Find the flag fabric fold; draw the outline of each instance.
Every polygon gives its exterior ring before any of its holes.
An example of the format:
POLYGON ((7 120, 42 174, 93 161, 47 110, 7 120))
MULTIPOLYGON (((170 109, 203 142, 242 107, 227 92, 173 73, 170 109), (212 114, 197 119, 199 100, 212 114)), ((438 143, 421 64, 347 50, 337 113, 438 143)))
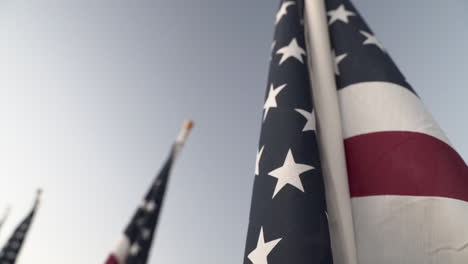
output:
POLYGON ((351 2, 346 0, 326 0, 329 33, 331 40, 331 52, 334 60, 336 81, 341 113, 352 207, 355 237, 359 264, 378 263, 465 263, 468 258, 468 229, 465 224, 468 219, 468 168, 439 126, 427 110, 416 93, 390 57, 388 52, 368 26, 351 2))
POLYGON ((13 233, 8 240, 0 252, 0 263, 5 264, 14 264, 16 261, 24 243, 27 234, 29 230, 37 210, 40 202, 41 191, 39 190, 35 201, 33 206, 31 210, 28 214, 15 229, 13 233))
POLYGON ((303 24, 299 14, 298 1, 281 1, 275 20, 276 27, 272 46, 270 66, 266 97, 263 108, 261 136, 257 154, 253 192, 244 259, 244 264, 305 263, 332 263, 323 180, 315 130, 315 115, 310 90, 310 83, 307 66, 303 24))
MULTIPOLYGON (((336 87, 343 136, 349 186, 355 248, 358 264, 424 263, 465 263, 468 258, 468 229, 465 222, 468 218, 468 167, 437 123, 426 109, 420 98, 393 61, 388 52, 349 0, 323 0, 327 9, 322 11, 327 20, 319 35, 330 37, 330 47, 312 46, 314 54, 331 54, 332 64, 330 83, 336 87)), ((303 263, 332 263, 331 251, 338 250, 331 245, 329 235, 334 233, 333 226, 327 222, 324 183, 331 179, 322 177, 317 142, 321 137, 315 133, 315 118, 320 126, 321 116, 316 117, 310 93, 309 78, 313 80, 314 70, 308 70, 306 62, 321 67, 306 50, 304 36, 315 35, 312 31, 303 32, 303 21, 297 11, 304 7, 304 2, 283 0, 280 4, 275 21, 275 38, 273 42, 269 76, 262 120, 262 130, 257 155, 254 186, 244 260, 244 264, 303 263)), ((311 1, 306 0, 306 8, 311 1)))

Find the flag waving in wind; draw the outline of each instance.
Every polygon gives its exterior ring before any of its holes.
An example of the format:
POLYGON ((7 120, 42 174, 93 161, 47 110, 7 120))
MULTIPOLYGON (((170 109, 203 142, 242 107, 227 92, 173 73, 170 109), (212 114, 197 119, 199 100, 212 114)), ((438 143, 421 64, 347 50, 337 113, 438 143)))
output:
POLYGON ((164 196, 168 182, 171 168, 184 143, 189 132, 193 125, 192 121, 186 121, 182 131, 172 148, 169 156, 162 169, 152 184, 135 214, 126 228, 122 237, 117 246, 108 258, 105 264, 143 264, 147 263, 153 238, 160 213, 164 196))
POLYGON ((333 263, 342 264, 446 263, 463 264, 468 261, 468 168, 390 57, 388 52, 368 26, 349 0, 282 0, 276 16, 275 39, 273 43, 268 86, 264 107, 262 129, 255 171, 255 178, 244 264, 309 263, 333 263))
POLYGON ((14 264, 16 261, 21 249, 25 239, 35 215, 39 205, 42 191, 38 189, 36 198, 33 207, 30 212, 16 228, 4 247, 3 248, 0 253, 0 263, 9 264, 14 264))
MULTIPOLYGON (((391 59, 389 53, 368 26, 349 0, 305 0, 305 22, 308 45, 314 52, 309 55, 309 62, 313 65, 312 78, 322 80, 313 86, 314 101, 323 101, 323 89, 337 88, 337 92, 332 91, 337 99, 344 142, 344 149, 349 187, 350 203, 354 236, 353 241, 346 241, 347 253, 343 263, 373 264, 410 263, 418 264, 429 263, 448 263, 457 264, 468 263, 468 168, 441 129, 423 105, 422 101, 391 59)), ((318 109, 318 127, 326 126, 330 120, 321 115, 330 109, 318 109)), ((323 154, 331 156, 335 154, 323 147, 323 154)), ((331 130, 319 130, 320 137, 331 130)), ((333 248, 334 256, 340 250, 333 248)))
POLYGON ((329 29, 336 71, 336 81, 340 103, 353 215, 359 263, 468 263, 468 168, 441 129, 428 112, 418 96, 390 58, 389 53, 361 17, 350 1, 341 0, 326 0, 329 29))

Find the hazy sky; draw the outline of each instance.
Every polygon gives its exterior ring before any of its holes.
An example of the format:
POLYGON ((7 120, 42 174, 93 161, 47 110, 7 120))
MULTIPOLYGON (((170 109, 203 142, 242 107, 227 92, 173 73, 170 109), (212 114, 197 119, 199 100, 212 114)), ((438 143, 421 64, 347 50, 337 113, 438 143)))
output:
MULTIPOLYGON (((45 189, 42 205, 23 249, 19 264, 36 263, 63 264, 100 263, 104 261, 168 153, 184 119, 193 118, 197 124, 174 169, 150 263, 218 263, 233 264, 242 262, 247 226, 261 116, 274 18, 278 1, 224 0, 182 0, 160 1, 82 0, 78 1, 50 0, 36 1, 4 0, 0 4, 0 211, 9 204, 14 208, 7 224, 0 232, 0 243, 4 241, 18 222, 29 211, 37 186, 45 189)), ((392 0, 354 0, 357 6, 466 161, 468 157, 468 125, 466 121, 468 92, 468 32, 468 2, 464 0, 392 0)))

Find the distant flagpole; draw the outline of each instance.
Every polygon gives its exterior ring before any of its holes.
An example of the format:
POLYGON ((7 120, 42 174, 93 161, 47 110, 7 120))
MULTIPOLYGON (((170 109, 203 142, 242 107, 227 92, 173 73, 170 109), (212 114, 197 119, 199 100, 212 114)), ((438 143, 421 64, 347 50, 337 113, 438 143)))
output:
POLYGON ((169 175, 173 164, 177 158, 193 126, 193 121, 185 121, 182 129, 172 146, 170 155, 159 173, 154 180, 151 186, 140 205, 136 211, 130 222, 125 229, 122 238, 118 241, 117 245, 104 263, 108 264, 120 264, 147 263, 151 248, 153 239, 161 210, 165 193, 169 179, 169 175))
POLYGON ((34 203, 34 204, 28 215, 24 218, 16 228, 13 233, 0 252, 0 263, 8 263, 13 264, 16 262, 25 240, 27 234, 29 230, 39 205, 42 193, 42 189, 38 189, 34 203))
POLYGON ((341 122, 341 118, 335 79, 334 68, 329 35, 326 11, 324 0, 304 0, 304 19, 309 69, 311 77, 311 84, 318 126, 317 126, 323 171, 325 180, 325 186, 332 247, 334 263, 341 264, 357 264, 357 256, 348 179, 341 122))
POLYGON ((178 156, 190 132, 194 125, 194 122, 190 120, 185 120, 182 128, 176 140, 175 145, 175 149, 173 155, 175 156, 172 158, 176 159, 178 156))
POLYGON ((10 206, 8 206, 5 210, 3 216, 0 221, 0 232, 1 230, 1 229, 6 221, 9 215, 10 211, 10 206))

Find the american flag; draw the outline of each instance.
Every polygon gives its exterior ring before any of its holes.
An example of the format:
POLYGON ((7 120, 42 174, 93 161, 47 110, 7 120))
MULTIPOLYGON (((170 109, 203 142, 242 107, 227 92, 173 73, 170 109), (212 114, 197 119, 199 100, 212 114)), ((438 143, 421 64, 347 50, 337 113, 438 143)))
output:
POLYGON ((29 213, 23 220, 16 228, 11 236, 3 248, 0 253, 0 264, 14 264, 16 261, 20 252, 26 236, 29 230, 39 205, 40 201, 41 190, 39 190, 36 198, 33 207, 29 213))
POLYGON ((323 179, 315 129, 315 118, 311 95, 306 55, 303 24, 299 14, 299 9, 296 1, 284 1, 280 5, 275 21, 275 29, 265 103, 263 107, 262 127, 256 162, 254 186, 244 260, 244 264, 305 263, 332 263, 323 179))
MULTIPOLYGON (((419 97, 391 59, 388 52, 368 26, 351 2, 346 0, 323 0, 326 7, 323 11, 332 47, 320 51, 331 55, 339 105, 349 186, 354 248, 359 264, 424 263, 465 263, 468 259, 468 229, 465 224, 468 217, 468 167, 424 106, 419 97)), ((320 143, 320 133, 316 138, 314 107, 310 101, 309 72, 314 78, 314 69, 307 71, 306 61, 315 61, 307 51, 304 37, 313 35, 309 22, 302 20, 297 8, 304 6, 304 1, 283 0, 275 19, 276 30, 273 44, 267 94, 264 106, 262 129, 257 157, 256 172, 244 260, 244 264, 304 263, 332 263, 331 252, 339 251, 329 241, 329 232, 333 242, 334 226, 331 221, 327 224, 324 185, 328 178, 322 178, 316 140, 320 143)), ((321 128, 321 116, 317 116, 317 127, 321 128)), ((306 0, 305 6, 314 1, 306 0)))
POLYGON ((353 216, 355 239, 359 263, 468 263, 468 229, 466 224, 468 219, 468 167, 424 106, 419 97, 391 59, 388 52, 349 0, 326 0, 328 24, 335 67, 336 82, 340 104, 353 216))
POLYGON ((122 237, 113 251, 105 262, 107 264, 143 264, 147 263, 158 219, 161 213, 161 209, 172 166, 176 158, 184 143, 189 131, 194 124, 190 121, 185 123, 184 128, 171 150, 170 154, 163 167, 155 179, 140 205, 126 228, 122 237))

